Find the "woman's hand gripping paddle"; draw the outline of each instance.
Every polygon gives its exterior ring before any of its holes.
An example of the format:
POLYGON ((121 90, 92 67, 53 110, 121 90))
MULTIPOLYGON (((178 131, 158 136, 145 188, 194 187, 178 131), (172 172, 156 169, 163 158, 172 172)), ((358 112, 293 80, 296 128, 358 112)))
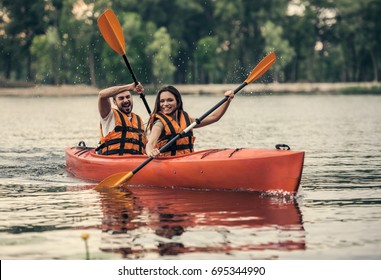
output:
MULTIPOLYGON (((129 71, 134 81, 135 85, 139 84, 138 83, 137 79, 131 67, 126 55, 125 42, 122 28, 115 14, 112 10, 108 9, 98 18, 98 26, 101 33, 103 37, 109 46, 117 53, 122 56, 129 71)), ((140 93, 140 96, 146 108, 148 113, 151 114, 151 111, 145 97, 144 93, 140 93)))
MULTIPOLYGON (((96 189, 106 188, 111 188, 116 187, 125 183, 130 179, 140 170, 151 161, 153 160, 153 156, 151 156, 133 170, 128 172, 123 172, 114 174, 106 178, 97 185, 96 189)), ((272 66, 276 59, 275 53, 271 52, 271 53, 261 60, 258 64, 251 72, 244 82, 232 92, 235 94, 242 89, 248 84, 256 80, 262 76, 272 66)), ((174 144, 181 136, 187 133, 192 129, 210 114, 214 111, 225 102, 228 100, 228 96, 221 100, 221 101, 199 118, 197 119, 180 133, 178 134, 159 150, 160 152, 164 151, 174 144)))

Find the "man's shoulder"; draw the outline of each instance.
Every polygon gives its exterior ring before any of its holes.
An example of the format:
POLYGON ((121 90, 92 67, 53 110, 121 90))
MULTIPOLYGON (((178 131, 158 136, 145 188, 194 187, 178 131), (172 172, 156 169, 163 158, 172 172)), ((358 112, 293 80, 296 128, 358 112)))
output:
POLYGON ((101 122, 110 122, 110 120, 115 119, 115 117, 113 109, 112 108, 105 118, 100 117, 102 118, 100 118, 101 120, 101 122))

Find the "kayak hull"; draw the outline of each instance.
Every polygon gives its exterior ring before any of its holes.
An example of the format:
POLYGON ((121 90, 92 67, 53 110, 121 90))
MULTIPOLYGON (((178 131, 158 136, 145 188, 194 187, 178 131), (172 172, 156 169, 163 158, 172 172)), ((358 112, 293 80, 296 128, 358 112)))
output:
MULTIPOLYGON (((128 185, 134 185, 156 187, 171 187, 205 189, 239 190, 265 192, 274 191, 282 191, 294 194, 298 191, 302 173, 304 157, 304 152, 298 151, 255 149, 213 149, 196 152, 191 154, 171 157, 161 157, 154 159, 128 181, 128 185)), ((128 172, 133 170, 149 157, 142 155, 107 156, 96 154, 94 149, 79 147, 66 148, 66 169, 76 177, 99 182, 111 175, 122 172, 128 172)))

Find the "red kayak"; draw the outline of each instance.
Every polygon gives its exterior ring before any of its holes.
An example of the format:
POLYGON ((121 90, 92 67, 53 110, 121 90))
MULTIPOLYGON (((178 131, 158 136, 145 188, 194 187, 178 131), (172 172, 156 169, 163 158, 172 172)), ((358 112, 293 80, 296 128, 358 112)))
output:
MULTIPOLYGON (((128 185, 134 185, 156 187, 171 187, 205 189, 224 190, 231 190, 267 192, 279 191, 295 194, 299 187, 303 168, 304 152, 287 150, 249 149, 243 148, 241 149, 214 149, 198 151, 191 154, 178 156, 161 157, 154 159, 128 181, 128 185)), ((66 169, 76 177, 96 181, 100 181, 116 173, 131 171, 149 157, 142 155, 107 156, 95 154, 95 149, 81 146, 66 148, 66 169)))

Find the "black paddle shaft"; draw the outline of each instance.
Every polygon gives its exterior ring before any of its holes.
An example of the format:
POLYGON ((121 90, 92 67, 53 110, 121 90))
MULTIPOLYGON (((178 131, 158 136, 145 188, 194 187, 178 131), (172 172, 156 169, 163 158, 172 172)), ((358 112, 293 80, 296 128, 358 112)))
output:
MULTIPOLYGON (((228 100, 229 97, 227 96, 225 96, 222 100, 209 110, 199 118, 195 120, 197 124, 201 123, 205 118, 219 107, 228 100)), ((240 86, 236 88, 233 92, 235 95, 238 92, 248 84, 245 82, 243 82, 240 86)), ((181 133, 183 133, 182 131, 181 133)))
MULTIPOLYGON (((133 71, 131 66, 130 65, 126 55, 124 55, 122 56, 125 62, 126 66, 127 66, 132 77, 134 81, 135 85, 138 85, 138 82, 136 77, 133 71)), ((148 113, 149 114, 151 114, 151 110, 145 98, 145 97, 144 93, 139 93, 140 97, 142 100, 145 106, 148 113)))
POLYGON ((122 56, 125 62, 126 66, 127 66, 132 77, 136 86, 138 83, 137 79, 131 67, 126 55, 124 55, 122 56))

